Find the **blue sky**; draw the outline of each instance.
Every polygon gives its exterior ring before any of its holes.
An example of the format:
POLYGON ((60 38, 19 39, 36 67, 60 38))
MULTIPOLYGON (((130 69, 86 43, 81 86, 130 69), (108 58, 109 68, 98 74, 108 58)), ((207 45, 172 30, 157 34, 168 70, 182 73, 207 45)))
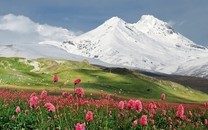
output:
POLYGON ((143 14, 149 14, 154 16, 164 21, 171 23, 175 30, 179 32, 193 41, 198 44, 208 46, 208 6, 208 0, 143 0, 0 0, 0 15, 5 15, 11 13, 17 15, 24 15, 28 17, 34 21, 43 24, 47 24, 55 26, 63 27, 73 31, 81 32, 85 32, 95 28, 101 24, 106 20, 114 16, 117 16, 130 23, 134 23, 138 21, 143 14))

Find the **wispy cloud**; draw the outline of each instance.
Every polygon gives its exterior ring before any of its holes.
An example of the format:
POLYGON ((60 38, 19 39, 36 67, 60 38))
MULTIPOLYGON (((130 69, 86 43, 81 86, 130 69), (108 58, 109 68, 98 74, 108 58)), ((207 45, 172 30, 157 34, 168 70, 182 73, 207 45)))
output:
MULTIPOLYGON (((61 28, 48 25, 42 25, 38 23, 33 22, 32 20, 27 17, 21 15, 7 14, 9 15, 0 16, 0 36, 1 34, 0 42, 1 44, 10 43, 37 43, 43 41, 48 41, 46 40, 53 41, 57 41, 62 42, 62 41, 70 39, 73 34, 73 32, 71 32, 66 29, 61 28)), ((76 33, 81 33, 77 31, 76 33)))

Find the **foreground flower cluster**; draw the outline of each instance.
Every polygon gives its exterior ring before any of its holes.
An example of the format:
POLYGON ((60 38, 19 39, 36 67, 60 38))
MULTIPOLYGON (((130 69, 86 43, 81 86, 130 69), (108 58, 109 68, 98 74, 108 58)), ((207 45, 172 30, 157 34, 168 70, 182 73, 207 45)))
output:
POLYGON ((84 90, 78 86, 72 94, 64 92, 58 96, 50 96, 47 91, 43 90, 40 94, 35 93, 29 94, 25 92, 13 92, 10 90, 0 90, 0 129, 71 129, 81 130, 100 129, 127 129, 125 130, 134 129, 204 129, 208 129, 208 103, 200 104, 170 104, 165 101, 165 94, 161 94, 161 102, 145 101, 129 99, 130 100, 122 100, 117 98, 116 95, 105 95, 102 93, 97 98, 92 98, 91 95, 85 95, 84 90))

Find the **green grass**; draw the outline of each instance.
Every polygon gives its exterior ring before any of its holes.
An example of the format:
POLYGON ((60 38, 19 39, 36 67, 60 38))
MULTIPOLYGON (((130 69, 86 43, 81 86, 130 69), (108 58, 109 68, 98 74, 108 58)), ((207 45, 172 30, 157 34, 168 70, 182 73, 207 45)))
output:
POLYGON ((183 86, 173 82, 161 80, 146 76, 139 73, 124 69, 115 68, 102 70, 101 68, 89 65, 87 62, 79 62, 59 60, 50 59, 46 59, 28 60, 21 58, 6 58, 0 57, 0 87, 10 87, 13 89, 38 90, 46 89, 52 92, 59 92, 64 90, 73 91, 73 83, 74 79, 78 77, 82 79, 82 82, 78 86, 83 87, 86 92, 91 93, 100 93, 101 89, 106 93, 116 93, 120 96, 126 98, 135 98, 156 100, 160 100, 161 93, 166 93, 167 97, 167 101, 174 102, 203 102, 208 100, 208 95, 203 93, 183 86), (52 80, 54 74, 58 74, 59 79, 59 83, 53 83, 52 80), (34 62, 38 62, 40 68, 36 71, 34 71, 34 67, 30 64, 34 62))

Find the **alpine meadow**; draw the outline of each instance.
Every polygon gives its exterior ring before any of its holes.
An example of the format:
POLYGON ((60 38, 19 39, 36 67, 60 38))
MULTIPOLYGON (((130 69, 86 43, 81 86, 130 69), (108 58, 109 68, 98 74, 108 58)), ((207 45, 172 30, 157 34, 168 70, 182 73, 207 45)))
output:
POLYGON ((208 1, 204 0, 198 1, 177 0, 173 1, 116 0, 99 1, 95 0, 84 1, 80 0, 45 0, 27 1, 29 0, 7 1, 1 0, 0 5, 0 130, 208 130, 208 44, 207 39, 208 7, 208 1))

